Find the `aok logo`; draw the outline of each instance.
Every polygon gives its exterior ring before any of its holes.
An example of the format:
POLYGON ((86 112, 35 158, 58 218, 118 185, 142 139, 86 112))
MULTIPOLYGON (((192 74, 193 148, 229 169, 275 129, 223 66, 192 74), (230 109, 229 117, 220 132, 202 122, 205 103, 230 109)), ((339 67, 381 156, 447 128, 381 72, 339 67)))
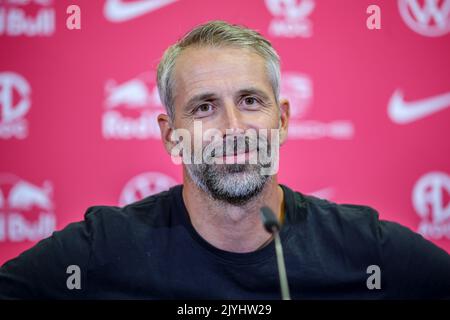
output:
POLYGON ((160 131, 157 122, 157 115, 165 112, 163 107, 160 101, 154 74, 150 73, 143 73, 137 77, 121 83, 118 83, 114 80, 107 81, 105 87, 104 114, 103 112, 102 127, 103 137, 107 139, 147 139, 152 138, 159 139, 160 135, 160 131))
POLYGON ((450 31, 450 0, 398 0, 398 6, 401 17, 408 26, 410 28, 417 33, 424 36, 433 37, 442 36, 446 34, 450 31))
POLYGON ((52 186, 49 181, 45 181, 42 186, 38 186, 10 174, 0 174, 0 242, 7 241, 15 242, 24 241, 36 241, 42 239, 51 235, 55 228, 56 224, 56 217, 54 213, 54 206, 52 198, 52 186))
POLYGON ((25 118, 26 113, 29 111, 31 103, 30 94, 31 96, 31 89, 29 84, 25 78, 18 74, 13 72, 0 72, 0 139, 7 139, 15 137, 15 138, 22 139, 26 138, 28 134, 28 124, 25 118))
POLYGON ((352 122, 347 120, 337 120, 327 123, 316 120, 306 120, 309 111, 313 102, 313 81, 309 76, 301 73, 293 72, 283 72, 281 82, 281 88, 280 92, 281 98, 287 98, 290 103, 290 111, 291 117, 289 127, 289 138, 294 139, 319 139, 323 138, 342 139, 351 139, 354 134, 354 127, 352 122))
POLYGON ((441 172, 430 172, 419 179, 414 187, 412 197, 413 205, 417 213, 422 219, 421 223, 420 223, 417 231, 425 237, 432 239, 438 239, 445 238, 450 239, 450 204, 449 200, 450 190, 450 176, 441 172))
POLYGON ((51 6, 54 0, 2 0, 0 3, 0 35, 13 36, 27 36, 31 37, 36 36, 50 36, 54 34, 55 30, 55 9, 51 6), (34 10, 36 6, 38 9, 34 10))
POLYGON ((312 23, 307 19, 314 9, 315 5, 314 0, 264 0, 268 9, 274 17, 271 22, 269 28, 269 32, 272 36, 281 37, 312 37, 312 23))
POLYGON ((156 172, 146 172, 136 176, 129 180, 123 189, 120 196, 119 205, 122 206, 138 201, 146 197, 151 195, 156 194, 169 189, 178 183, 174 179, 162 173, 156 172))

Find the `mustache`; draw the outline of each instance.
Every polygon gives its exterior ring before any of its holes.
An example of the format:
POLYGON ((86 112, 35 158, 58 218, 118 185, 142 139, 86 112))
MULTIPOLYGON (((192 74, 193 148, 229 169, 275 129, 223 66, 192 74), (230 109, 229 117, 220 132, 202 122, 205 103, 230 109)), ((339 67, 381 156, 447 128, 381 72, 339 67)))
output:
POLYGON ((256 137, 258 138, 243 135, 241 136, 226 136, 223 140, 216 142, 212 142, 207 146, 203 147, 204 154, 207 147, 212 152, 205 152, 211 157, 235 156, 243 153, 248 153, 254 151, 259 151, 263 146, 265 150, 266 149, 270 148, 267 137, 256 137))

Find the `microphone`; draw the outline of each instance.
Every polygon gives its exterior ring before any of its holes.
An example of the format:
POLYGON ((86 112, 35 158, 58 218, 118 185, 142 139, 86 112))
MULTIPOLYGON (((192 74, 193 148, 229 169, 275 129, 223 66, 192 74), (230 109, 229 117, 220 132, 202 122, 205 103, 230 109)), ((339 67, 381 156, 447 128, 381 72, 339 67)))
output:
POLYGON ((274 235, 275 243, 275 248, 277 260, 278 269, 282 300, 291 300, 290 295, 286 271, 283 254, 283 251, 279 234, 281 227, 275 215, 271 209, 267 207, 262 207, 260 210, 261 219, 264 226, 266 230, 270 233, 274 235))

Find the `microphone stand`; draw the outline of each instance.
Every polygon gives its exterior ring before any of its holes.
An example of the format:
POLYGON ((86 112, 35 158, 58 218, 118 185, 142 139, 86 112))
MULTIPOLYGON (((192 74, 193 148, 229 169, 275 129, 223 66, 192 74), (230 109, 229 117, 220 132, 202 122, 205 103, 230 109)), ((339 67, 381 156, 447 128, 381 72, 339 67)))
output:
POLYGON ((281 227, 278 221, 273 212, 270 208, 266 207, 261 207, 261 217, 263 224, 265 228, 269 233, 273 234, 275 242, 275 247, 279 277, 281 292, 282 300, 291 300, 286 271, 283 253, 283 251, 279 234, 281 227))

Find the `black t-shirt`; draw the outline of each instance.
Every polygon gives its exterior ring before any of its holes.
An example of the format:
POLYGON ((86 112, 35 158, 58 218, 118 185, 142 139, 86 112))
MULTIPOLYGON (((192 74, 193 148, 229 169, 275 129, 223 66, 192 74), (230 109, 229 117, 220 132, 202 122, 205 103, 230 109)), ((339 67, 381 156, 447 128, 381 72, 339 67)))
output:
MULTIPOLYGON (((234 253, 221 250, 206 242, 193 228, 182 198, 182 186, 177 186, 124 207, 100 206, 90 207, 86 212, 84 221, 71 224, 3 265, 0 270, 0 298, 125 299, 281 299, 274 243, 250 253, 234 253), (73 265, 79 267, 81 289, 68 289, 67 279, 74 274, 68 267, 73 265)), ((345 299, 450 298, 450 256, 444 251, 414 232, 396 223, 379 220, 377 212, 367 206, 341 205, 293 191, 282 185, 285 197, 285 220, 280 235, 283 246, 288 280, 292 299, 345 299), (374 269, 366 270, 373 265, 379 267, 380 288, 368 289, 368 282, 374 283, 374 269)))

